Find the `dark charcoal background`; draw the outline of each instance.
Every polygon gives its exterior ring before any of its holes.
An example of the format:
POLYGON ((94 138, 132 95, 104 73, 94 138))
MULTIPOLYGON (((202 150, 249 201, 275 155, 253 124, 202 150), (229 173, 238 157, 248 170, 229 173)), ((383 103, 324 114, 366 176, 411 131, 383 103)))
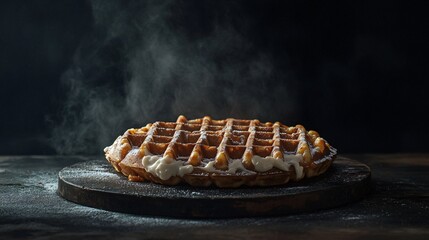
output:
MULTIPOLYGON (((280 120, 286 123, 300 123, 309 128, 317 130, 343 153, 384 152, 428 152, 428 113, 428 69, 427 51, 429 40, 429 18, 423 1, 251 1, 233 1, 235 11, 228 12, 226 7, 231 1, 177 1, 174 13, 180 15, 177 31, 196 37, 206 34, 215 13, 222 18, 222 12, 229 16, 223 19, 235 27, 253 47, 257 51, 262 51, 271 56, 274 67, 280 69, 286 66, 292 78, 275 77, 267 80, 268 86, 275 86, 281 81, 287 81, 295 94, 286 97, 286 101, 292 101, 298 106, 289 117, 281 113, 272 115, 277 119, 262 119, 266 121, 280 120), (246 22, 246 30, 240 31, 242 22, 246 22)), ((52 140, 52 130, 60 124, 69 89, 59 80, 71 65, 78 47, 84 42, 88 43, 97 29, 94 25, 93 3, 86 1, 64 1, 43 0, 39 1, 0 1, 0 95, 1 101, 0 154, 55 154, 62 144, 52 140)), ((101 58, 115 66, 108 71, 113 88, 127 77, 121 65, 121 55, 116 52, 118 45, 114 42, 105 48, 101 58)), ((79 153, 100 154, 101 150, 95 144, 93 148, 77 151, 69 150, 68 154, 79 153)), ((134 3, 125 1, 120 5, 125 9, 134 3)), ((204 112, 196 112, 194 116, 201 116, 204 112)), ((119 133, 113 132, 112 137, 119 133)))

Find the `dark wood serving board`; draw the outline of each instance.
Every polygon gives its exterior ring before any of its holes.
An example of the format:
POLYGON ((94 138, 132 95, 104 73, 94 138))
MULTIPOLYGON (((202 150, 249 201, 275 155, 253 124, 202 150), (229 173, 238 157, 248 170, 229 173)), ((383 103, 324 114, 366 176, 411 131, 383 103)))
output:
POLYGON ((371 172, 368 166, 357 161, 339 156, 334 162, 329 170, 321 176, 292 183, 283 186, 271 187, 244 187, 236 189, 221 189, 213 187, 203 188, 196 188, 184 184, 176 186, 165 186, 147 182, 129 182, 126 177, 116 172, 106 160, 96 160, 79 163, 62 169, 59 173, 58 188, 59 195, 68 200, 83 205, 113 211, 144 215, 164 216, 186 218, 219 218, 265 216, 276 216, 292 214, 336 207, 361 199, 370 192, 370 180, 371 172))

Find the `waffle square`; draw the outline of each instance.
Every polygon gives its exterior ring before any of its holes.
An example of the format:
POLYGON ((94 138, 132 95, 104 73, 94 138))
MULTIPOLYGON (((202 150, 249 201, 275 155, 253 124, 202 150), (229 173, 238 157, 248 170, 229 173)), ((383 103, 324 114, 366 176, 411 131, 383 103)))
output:
POLYGON ((315 131, 308 131, 301 125, 289 127, 278 122, 272 123, 268 122, 262 123, 258 120, 247 120, 230 118, 221 120, 214 120, 208 116, 196 119, 188 120, 183 116, 179 116, 176 122, 164 122, 160 121, 148 124, 144 127, 136 129, 129 129, 121 136, 116 139, 112 145, 104 149, 106 158, 117 171, 127 176, 130 181, 150 181, 161 184, 174 185, 185 182, 193 186, 204 186, 215 185, 219 187, 238 187, 243 185, 254 186, 269 186, 285 184, 291 180, 297 181, 305 177, 313 177, 324 173, 330 166, 336 155, 336 149, 332 147, 315 131))

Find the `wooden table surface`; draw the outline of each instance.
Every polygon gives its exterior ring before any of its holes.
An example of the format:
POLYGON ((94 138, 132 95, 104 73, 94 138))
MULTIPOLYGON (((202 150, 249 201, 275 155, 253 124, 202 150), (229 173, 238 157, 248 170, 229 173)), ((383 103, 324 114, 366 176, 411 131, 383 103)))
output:
POLYGON ((195 220, 149 217, 105 211, 78 205, 64 200, 57 195, 57 173, 64 167, 78 162, 102 158, 77 156, 73 157, 49 156, 0 156, 0 239, 73 239, 87 237, 94 239, 121 239, 144 238, 156 239, 163 238, 211 238, 234 239, 240 238, 249 239, 280 239, 298 237, 317 239, 355 239, 359 238, 382 239, 429 239, 429 154, 365 154, 346 156, 371 166, 373 192, 363 200, 338 208, 309 213, 278 217, 262 218, 212 219, 195 220))

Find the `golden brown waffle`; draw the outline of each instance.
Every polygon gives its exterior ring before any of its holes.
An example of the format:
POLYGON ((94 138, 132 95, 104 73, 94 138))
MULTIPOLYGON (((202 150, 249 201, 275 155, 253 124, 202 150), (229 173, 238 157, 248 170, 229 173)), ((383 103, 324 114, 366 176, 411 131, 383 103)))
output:
POLYGON ((142 181, 146 180, 167 185, 175 185, 183 181, 193 186, 207 186, 214 184, 219 187, 238 187, 242 185, 255 186, 268 186, 286 184, 290 179, 297 181, 305 177, 312 177, 324 173, 330 166, 336 155, 336 150, 329 145, 316 131, 308 131, 301 125, 289 127, 278 122, 274 123, 262 123, 258 120, 243 120, 230 118, 223 120, 214 120, 207 116, 198 119, 188 120, 183 116, 179 116, 176 122, 155 122, 138 129, 129 129, 123 135, 118 137, 112 145, 104 149, 106 157, 116 170, 123 173, 131 181, 142 181))

